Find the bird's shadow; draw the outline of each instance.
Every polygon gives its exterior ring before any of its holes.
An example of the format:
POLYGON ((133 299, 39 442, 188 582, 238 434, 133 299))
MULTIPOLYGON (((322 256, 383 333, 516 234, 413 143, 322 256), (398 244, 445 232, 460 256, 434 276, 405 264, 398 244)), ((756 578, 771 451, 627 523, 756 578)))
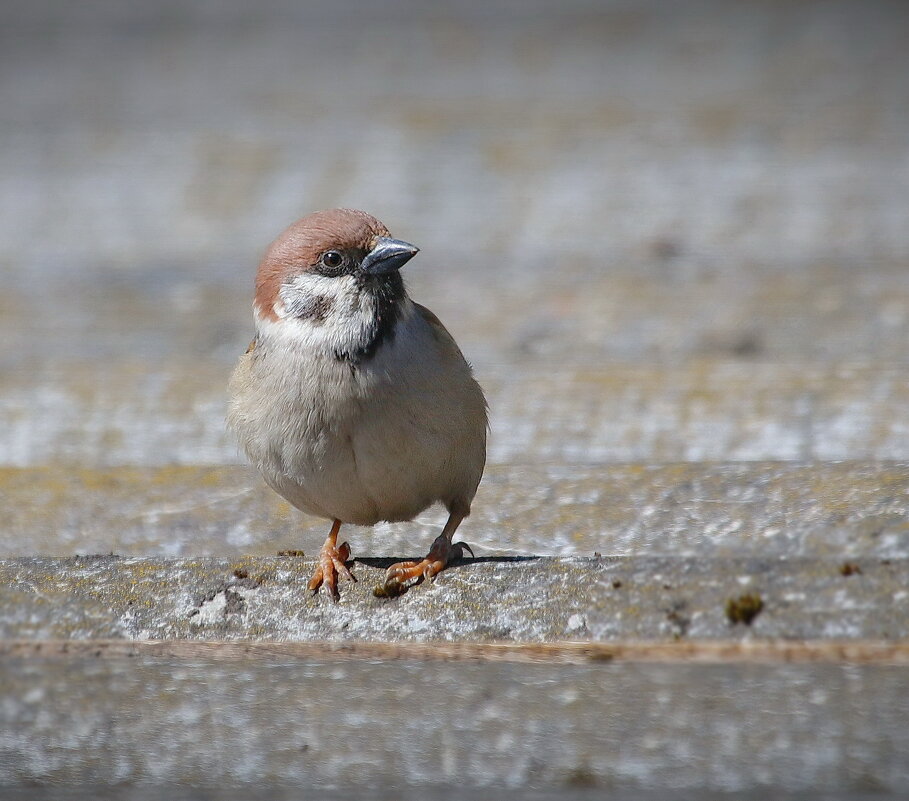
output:
MULTIPOLYGON (((481 563, 517 563, 540 560, 542 557, 534 555, 520 555, 518 556, 494 556, 464 557, 450 563, 446 566, 446 570, 481 563)), ((394 564, 408 561, 419 562, 423 557, 404 556, 402 557, 355 557, 352 561, 371 567, 385 570, 394 564)))

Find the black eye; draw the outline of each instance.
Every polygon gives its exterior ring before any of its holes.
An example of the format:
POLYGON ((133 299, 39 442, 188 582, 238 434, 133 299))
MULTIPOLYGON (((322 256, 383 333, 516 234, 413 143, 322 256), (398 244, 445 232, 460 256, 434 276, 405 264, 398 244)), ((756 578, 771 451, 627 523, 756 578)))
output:
POLYGON ((329 250, 322 254, 321 259, 322 265, 329 268, 338 268, 343 262, 343 256, 337 250, 329 250))

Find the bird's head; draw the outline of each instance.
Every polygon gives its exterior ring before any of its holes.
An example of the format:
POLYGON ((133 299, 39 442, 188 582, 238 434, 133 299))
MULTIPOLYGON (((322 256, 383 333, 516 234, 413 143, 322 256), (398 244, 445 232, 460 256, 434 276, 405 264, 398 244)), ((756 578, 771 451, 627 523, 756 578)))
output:
POLYGON ((257 320, 263 325, 287 323, 298 335, 323 340, 340 355, 363 354, 393 335, 398 308, 407 296, 398 270, 418 252, 418 248, 406 242, 392 238, 387 228, 378 220, 365 212, 348 209, 334 209, 310 214, 290 226, 269 246, 258 268, 254 306, 257 320))

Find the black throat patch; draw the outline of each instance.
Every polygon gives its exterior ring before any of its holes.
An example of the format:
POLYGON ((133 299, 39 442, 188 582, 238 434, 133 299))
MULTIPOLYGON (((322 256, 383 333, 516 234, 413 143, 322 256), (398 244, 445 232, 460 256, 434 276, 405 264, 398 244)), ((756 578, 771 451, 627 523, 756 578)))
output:
POLYGON ((376 303, 376 312, 361 341, 353 348, 336 349, 334 355, 340 361, 345 361, 355 368, 373 358, 382 345, 393 340, 400 311, 400 305, 406 296, 404 283, 399 273, 395 272, 386 275, 378 276, 361 275, 358 280, 361 292, 369 292, 374 296, 376 303))

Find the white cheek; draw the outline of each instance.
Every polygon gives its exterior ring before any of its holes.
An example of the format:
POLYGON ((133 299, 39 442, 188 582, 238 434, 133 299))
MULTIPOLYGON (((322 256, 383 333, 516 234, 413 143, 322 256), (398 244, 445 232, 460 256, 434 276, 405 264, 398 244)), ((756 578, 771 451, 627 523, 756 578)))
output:
POLYGON ((332 303, 333 309, 343 314, 353 311, 359 303, 359 292, 352 276, 328 277, 312 273, 302 273, 283 285, 279 292, 279 298, 273 310, 281 318, 287 317, 286 306, 292 306, 295 299, 306 301, 313 298, 325 298, 332 303))
POLYGON ((369 331, 376 312, 374 299, 370 293, 360 291, 353 276, 328 277, 304 272, 283 286, 272 309, 279 320, 269 320, 256 314, 257 331, 264 336, 275 339, 296 348, 331 352, 354 349, 369 331), (293 307, 295 297, 304 300, 323 297, 331 306, 320 319, 293 317, 287 310, 293 307))

